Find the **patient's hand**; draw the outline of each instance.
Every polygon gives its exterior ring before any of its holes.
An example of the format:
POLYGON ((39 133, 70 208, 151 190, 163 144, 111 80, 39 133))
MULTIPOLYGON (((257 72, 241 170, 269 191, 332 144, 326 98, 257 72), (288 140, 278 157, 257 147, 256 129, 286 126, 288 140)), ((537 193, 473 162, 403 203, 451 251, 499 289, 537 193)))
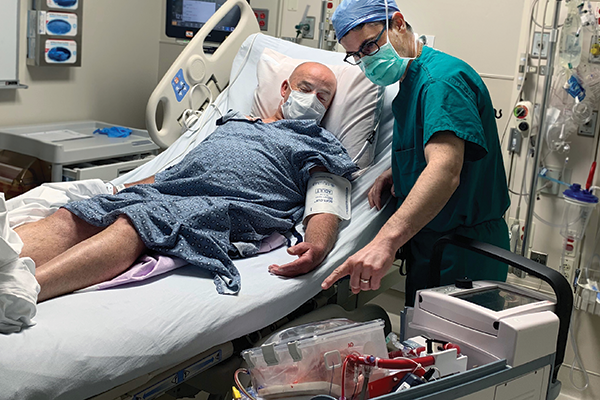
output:
POLYGON ((326 255, 325 249, 313 243, 306 242, 302 242, 287 249, 288 253, 292 255, 297 255, 298 259, 289 263, 282 265, 273 264, 269 266, 269 272, 278 275, 288 277, 293 277, 307 273, 311 271, 319 265, 324 259, 326 255))
POLYGON ((384 201, 384 197, 387 197, 388 193, 390 193, 395 197, 393 182, 392 169, 390 168, 382 173, 376 180, 373 184, 368 194, 368 200, 371 208, 376 207, 378 211, 383 207, 384 201))

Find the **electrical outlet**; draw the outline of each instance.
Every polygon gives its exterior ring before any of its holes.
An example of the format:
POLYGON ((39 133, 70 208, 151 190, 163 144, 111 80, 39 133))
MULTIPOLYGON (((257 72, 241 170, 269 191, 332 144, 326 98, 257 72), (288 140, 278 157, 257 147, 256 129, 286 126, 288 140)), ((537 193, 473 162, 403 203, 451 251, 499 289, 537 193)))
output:
POLYGON ((598 111, 594 111, 593 110, 591 119, 585 124, 580 125, 578 132, 578 135, 583 136, 591 137, 595 137, 596 130, 596 126, 598 115, 598 111))
MULTIPOLYGON (((525 228, 525 224, 523 220, 517 220, 513 218, 509 218, 509 229, 510 247, 510 251, 511 251, 517 254, 521 254, 525 228)), ((529 247, 525 253, 528 257, 528 253, 531 249, 533 243, 533 239, 535 231, 535 223, 532 223, 532 227, 529 233, 529 247)))
POLYGON ((559 271, 567 280, 570 284, 573 280, 576 259, 572 257, 563 257, 561 263, 559 267, 559 271))
POLYGON ((565 257, 576 258, 576 257, 578 253, 579 245, 579 241, 577 241, 571 238, 567 238, 569 239, 564 239, 563 244, 563 250, 565 257))
POLYGON ((530 254, 530 259, 539 263, 543 265, 547 265, 547 255, 548 254, 535 251, 532 250, 530 254))
POLYGON ((522 145, 522 138, 523 140, 521 133, 515 128, 511 128, 510 133, 510 137, 508 145, 508 151, 517 154, 519 156, 522 145))
POLYGON ((550 33, 544 33, 542 41, 541 39, 542 37, 541 32, 535 32, 533 40, 531 53, 532 57, 539 58, 541 53, 541 58, 546 60, 547 56, 547 52, 549 47, 549 43, 550 33))

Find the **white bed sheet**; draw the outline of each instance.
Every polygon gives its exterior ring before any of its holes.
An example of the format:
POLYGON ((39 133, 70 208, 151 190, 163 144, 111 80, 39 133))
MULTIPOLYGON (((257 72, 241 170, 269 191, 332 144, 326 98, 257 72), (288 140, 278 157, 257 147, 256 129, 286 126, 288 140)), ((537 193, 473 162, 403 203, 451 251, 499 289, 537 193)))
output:
MULTIPOLYGON (((354 182, 352 205, 354 217, 341 230, 337 244, 322 266, 310 273, 294 279, 283 279, 269 274, 266 267, 272 263, 283 263, 293 259, 283 248, 255 257, 234 261, 242 276, 242 289, 237 296, 218 295, 211 278, 191 265, 147 281, 102 291, 72 294, 41 303, 35 318, 37 325, 18 334, 0 335, 0 399, 82 399, 96 395, 150 372, 180 363, 213 346, 258 330, 288 314, 320 291, 320 282, 357 249, 369 242, 388 217, 390 209, 380 212, 368 209, 367 191, 376 177, 390 166, 391 136, 392 127, 391 106, 397 87, 390 87, 386 92, 375 165, 354 182)), ((342 55, 304 47, 258 34, 251 56, 242 73, 231 89, 231 93, 251 92, 256 84, 256 65, 261 49, 267 46, 290 56, 309 58, 328 63, 342 63, 342 55)), ((150 163, 117 180, 117 183, 136 180, 155 173, 163 164, 188 146, 184 137, 150 163)), ((251 94, 243 98, 230 99, 227 107, 249 112, 251 94)), ((240 51, 232 71, 234 76, 242 60, 245 48, 250 47, 251 37, 240 51)))

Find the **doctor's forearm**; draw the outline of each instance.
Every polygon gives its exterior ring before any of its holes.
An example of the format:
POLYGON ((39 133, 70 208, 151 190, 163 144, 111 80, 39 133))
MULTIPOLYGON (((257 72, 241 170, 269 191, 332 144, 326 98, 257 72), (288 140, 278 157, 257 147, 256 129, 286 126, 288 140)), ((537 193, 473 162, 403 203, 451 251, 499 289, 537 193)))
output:
POLYGON ((402 205, 381 229, 376 238, 382 240, 390 242, 393 248, 398 249, 431 221, 444 207, 458 186, 460 174, 447 169, 440 165, 428 165, 422 173, 402 205))

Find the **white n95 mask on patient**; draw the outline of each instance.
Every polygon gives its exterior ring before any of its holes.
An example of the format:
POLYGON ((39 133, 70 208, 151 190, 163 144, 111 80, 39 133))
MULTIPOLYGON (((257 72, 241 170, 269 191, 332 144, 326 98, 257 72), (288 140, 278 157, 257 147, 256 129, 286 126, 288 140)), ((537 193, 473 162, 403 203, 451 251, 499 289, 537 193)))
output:
POLYGON ((298 91, 292 90, 286 102, 283 103, 282 108, 282 112, 285 119, 315 119, 319 125, 326 111, 326 107, 320 102, 315 94, 311 93, 305 93, 298 91))

